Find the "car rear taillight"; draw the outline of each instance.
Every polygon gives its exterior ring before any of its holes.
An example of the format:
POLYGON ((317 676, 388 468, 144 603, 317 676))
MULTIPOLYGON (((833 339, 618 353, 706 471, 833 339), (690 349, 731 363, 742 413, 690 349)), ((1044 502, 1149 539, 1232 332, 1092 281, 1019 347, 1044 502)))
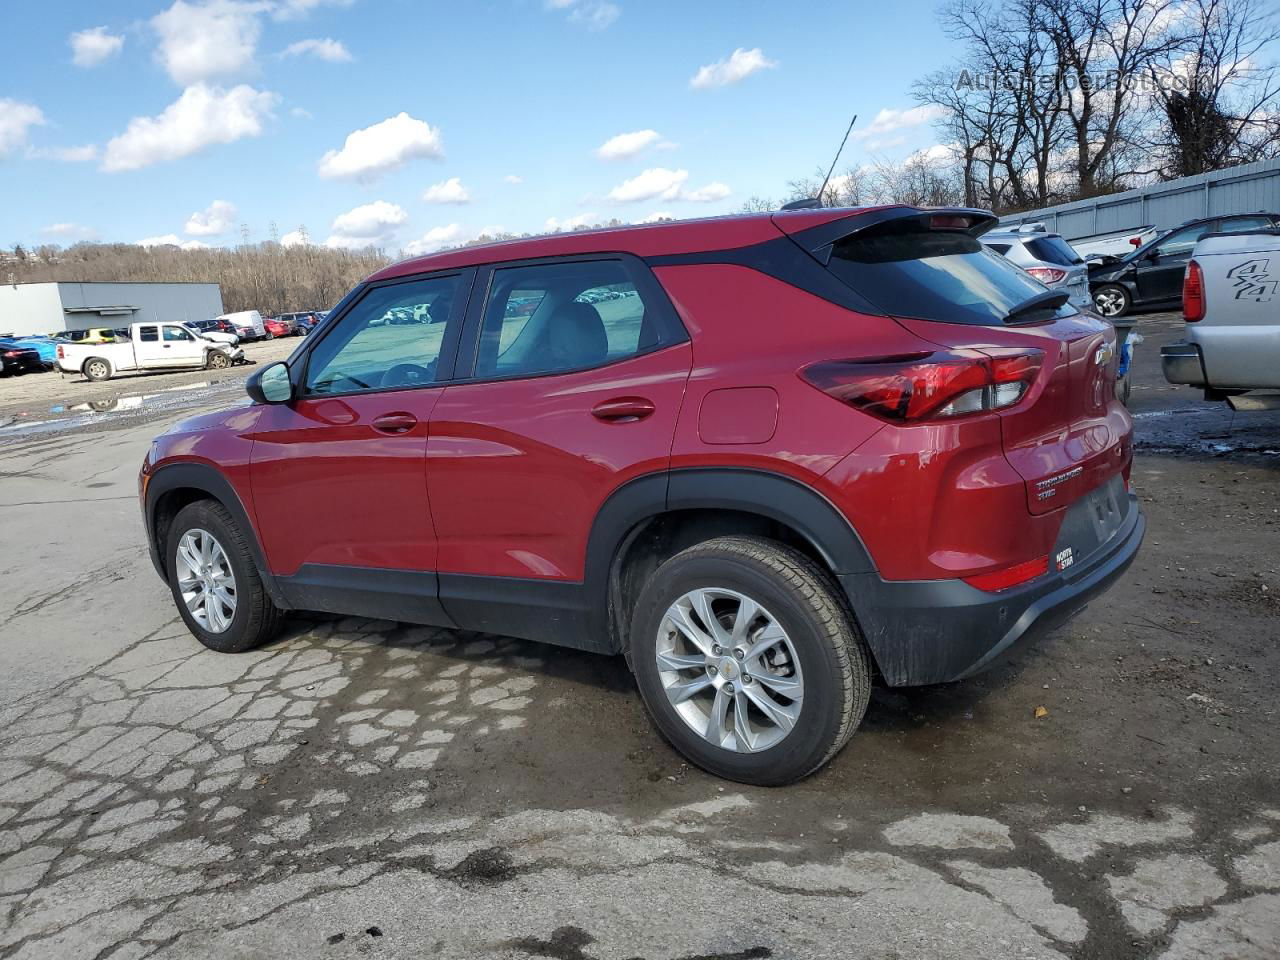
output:
POLYGON ((1044 267, 1027 267, 1025 271, 1046 285, 1051 285, 1059 283, 1067 276, 1067 272, 1058 268, 1044 267))
POLYGON ((1004 590, 1027 582, 1048 573, 1048 555, 1017 564, 992 572, 963 578, 964 582, 979 589, 990 592, 1004 590))
POLYGON ((801 378, 827 394, 858 409, 890 421, 900 422, 961 416, 1005 408, 1019 402, 1034 382, 1043 361, 1042 350, 960 350, 876 358, 824 361, 802 369, 801 378))
POLYGON ((1203 283, 1203 275, 1200 265, 1194 260, 1190 260, 1185 270, 1182 293, 1184 321, 1189 322, 1199 322, 1205 315, 1205 303, 1203 283))
POLYGON ((10 350, 6 351, 5 350, 3 355, 7 357, 14 358, 20 356, 20 352, 16 350, 10 350))
POLYGON ((59 344, 56 349, 56 357, 59 359, 63 359, 65 356, 64 349, 63 345, 59 344))

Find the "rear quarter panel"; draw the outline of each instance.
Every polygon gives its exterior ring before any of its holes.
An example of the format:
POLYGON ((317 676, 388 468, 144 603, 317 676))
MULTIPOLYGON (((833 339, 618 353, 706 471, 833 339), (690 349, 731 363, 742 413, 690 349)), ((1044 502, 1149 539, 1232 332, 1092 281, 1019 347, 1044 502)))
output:
POLYGON ((1280 388, 1280 237, 1268 234, 1237 234, 1206 238, 1198 243, 1192 256, 1203 272, 1206 316, 1201 321, 1187 324, 1187 338, 1200 346, 1209 386, 1220 388, 1280 388))

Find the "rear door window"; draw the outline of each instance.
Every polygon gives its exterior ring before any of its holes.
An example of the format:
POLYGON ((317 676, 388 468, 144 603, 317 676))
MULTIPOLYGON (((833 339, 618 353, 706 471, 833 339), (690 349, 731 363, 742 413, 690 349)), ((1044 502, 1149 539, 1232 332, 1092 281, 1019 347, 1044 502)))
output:
POLYGON ((144 342, 158 342, 159 338, 158 328, 154 326, 142 326, 138 328, 139 332, 139 339, 144 342))
POLYGON ((1040 261, 1065 266, 1077 265, 1084 262, 1072 247, 1059 236, 1045 236, 1031 238, 1024 240, 1024 244, 1030 253, 1040 261))
POLYGON ((619 260, 597 260, 500 268, 495 271, 485 311, 475 375, 482 378, 542 375, 585 369, 621 360, 657 346, 659 338, 653 316, 626 265, 619 260))
POLYGON ((1241 216, 1224 218, 1220 223, 1219 231, 1229 233, 1250 231, 1270 228, 1272 224, 1271 217, 1258 215, 1256 216, 1241 216))
MULTIPOLYGON (((1002 325, 1006 316, 1030 298, 1045 292, 1046 287, 968 234, 958 230, 932 230, 915 220, 893 221, 859 231, 834 243, 828 267, 835 275, 886 314, 927 320, 982 325, 1002 325)), ((1059 318, 1078 312, 1066 303, 1052 313, 1059 318)))

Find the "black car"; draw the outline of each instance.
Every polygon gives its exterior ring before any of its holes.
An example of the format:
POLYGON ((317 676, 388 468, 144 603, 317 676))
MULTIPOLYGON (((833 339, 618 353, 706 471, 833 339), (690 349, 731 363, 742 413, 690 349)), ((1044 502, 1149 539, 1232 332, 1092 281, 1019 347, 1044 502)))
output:
POLYGON ((37 350, 0 344, 0 376, 16 375, 31 372, 40 372, 45 369, 37 350))
POLYGON ((1280 225, 1280 215, 1261 212, 1191 220, 1163 234, 1124 257, 1108 257, 1090 265, 1089 284, 1096 310, 1104 317, 1117 318, 1136 308, 1157 309, 1180 309, 1184 270, 1197 241, 1206 234, 1242 232, 1280 225))

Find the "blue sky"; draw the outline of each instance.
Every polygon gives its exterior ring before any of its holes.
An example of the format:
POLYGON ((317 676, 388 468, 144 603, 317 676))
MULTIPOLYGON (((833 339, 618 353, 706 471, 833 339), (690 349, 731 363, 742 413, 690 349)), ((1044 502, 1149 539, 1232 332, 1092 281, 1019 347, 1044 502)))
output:
POLYGON ((789 179, 826 165, 852 112, 861 118, 841 165, 906 154, 936 144, 936 134, 908 95, 912 80, 949 60, 953 49, 939 32, 932 2, 798 4, 749 0, 472 0, 464 3, 411 0, 124 0, 7 4, 0 53, 5 69, 0 85, 0 245, 159 238, 214 245, 238 244, 243 223, 254 241, 268 238, 271 222, 290 243, 304 225, 311 242, 423 252, 497 228, 518 233, 613 218, 634 222, 659 213, 685 217, 733 212, 752 194, 778 197, 789 179))

